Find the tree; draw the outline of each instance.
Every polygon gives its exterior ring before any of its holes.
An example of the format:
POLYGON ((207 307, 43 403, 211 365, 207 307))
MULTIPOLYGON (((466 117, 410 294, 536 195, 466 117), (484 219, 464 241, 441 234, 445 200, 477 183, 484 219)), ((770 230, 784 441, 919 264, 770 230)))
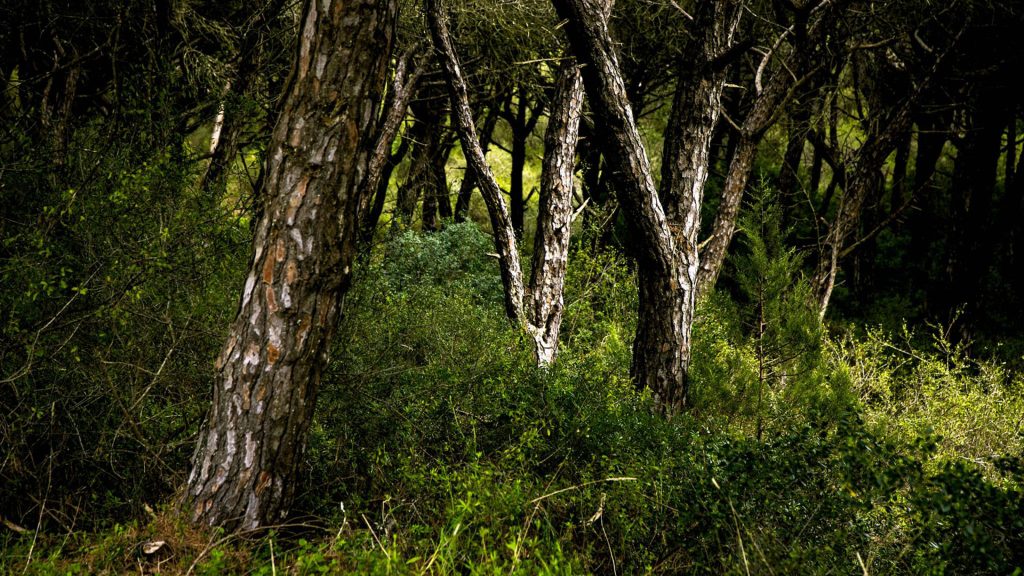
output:
POLYGON ((477 135, 466 85, 440 0, 427 0, 427 10, 432 36, 445 68, 454 121, 471 174, 479 184, 490 216, 504 289, 506 310, 509 319, 532 337, 535 360, 542 366, 550 364, 557 354, 557 343, 563 308, 562 294, 567 264, 571 221, 574 160, 583 102, 583 90, 579 72, 574 62, 566 60, 560 68, 545 138, 545 154, 542 168, 540 201, 530 284, 525 286, 520 262, 515 220, 510 216, 499 186, 486 161, 483 147, 477 135))
POLYGON ((226 344, 217 361, 213 404, 200 434, 184 496, 186 509, 193 522, 221 526, 229 530, 251 529, 277 520, 288 510, 330 340, 340 316, 341 299, 346 290, 355 248, 359 188, 374 144, 372 140, 395 27, 398 0, 360 0, 344 3, 310 0, 304 8, 296 58, 280 114, 271 137, 262 195, 265 205, 253 238, 253 253, 238 312, 226 344))
POLYGON ((685 408, 690 330, 685 313, 694 288, 689 272, 678 252, 653 180, 651 167, 640 137, 608 29, 607 5, 597 0, 553 0, 557 13, 568 21, 567 32, 572 52, 583 66, 583 80, 587 95, 598 124, 597 136, 610 171, 614 187, 636 241, 634 254, 637 259, 640 303, 637 333, 634 341, 631 373, 637 387, 651 389, 659 409, 670 414, 685 408))

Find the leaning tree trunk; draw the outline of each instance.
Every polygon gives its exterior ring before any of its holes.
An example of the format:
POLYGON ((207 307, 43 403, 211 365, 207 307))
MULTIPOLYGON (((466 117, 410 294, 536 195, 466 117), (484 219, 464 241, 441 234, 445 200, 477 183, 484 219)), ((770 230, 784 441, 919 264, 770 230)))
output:
POLYGON ((653 181, 651 168, 637 128, 608 29, 607 3, 599 0, 553 0, 560 17, 568 21, 567 31, 572 52, 583 66, 584 86, 597 120, 598 140, 613 176, 613 184, 630 226, 637 239, 634 253, 638 263, 639 305, 638 329, 634 342, 631 374, 637 387, 650 389, 660 410, 668 414, 679 412, 685 407, 686 397, 688 360, 684 310, 688 296, 685 265, 677 253, 670 229, 653 181))
POLYGON ((392 146, 404 119, 415 87, 425 66, 414 64, 418 47, 414 46, 405 52, 398 60, 382 116, 376 130, 374 149, 369 161, 366 175, 363 179, 359 196, 359 214, 358 219, 361 230, 361 238, 366 244, 371 241, 383 209, 388 183, 392 172, 408 148, 408 140, 404 138, 398 153, 392 155, 392 146))
POLYGON ((525 291, 518 248, 508 209, 496 180, 487 163, 477 135, 463 74, 448 27, 448 19, 441 5, 441 0, 426 0, 427 15, 435 48, 440 54, 445 70, 445 78, 452 106, 452 119, 456 126, 468 168, 472 169, 488 209, 504 288, 506 315, 516 324, 522 326, 525 321, 523 305, 525 291))
POLYGON ((373 145, 371 137, 387 67, 397 10, 397 0, 355 0, 345 3, 329 0, 311 0, 304 9, 296 59, 281 112, 271 137, 263 196, 266 206, 255 232, 250 270, 228 341, 218 359, 213 404, 199 437, 183 502, 193 522, 222 526, 230 531, 255 528, 281 519, 292 496, 331 336, 340 316, 340 300, 346 289, 355 245, 357 191, 373 145))

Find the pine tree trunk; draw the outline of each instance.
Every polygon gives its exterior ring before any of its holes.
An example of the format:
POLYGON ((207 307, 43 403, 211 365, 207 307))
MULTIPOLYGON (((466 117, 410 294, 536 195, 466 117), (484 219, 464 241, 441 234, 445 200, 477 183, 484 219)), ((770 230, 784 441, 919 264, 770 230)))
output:
POLYGON ((523 307, 525 291, 522 270, 516 238, 507 207, 499 187, 488 165, 478 138, 461 67, 448 29, 448 18, 441 5, 441 0, 427 0, 427 15, 435 48, 439 52, 443 64, 452 107, 452 117, 456 127, 468 167, 473 171, 489 213, 504 291, 506 314, 515 325, 524 326, 526 320, 523 307))
MULTIPOLYGON (((457 196, 454 212, 454 218, 456 222, 464 222, 468 220, 472 192, 477 186, 476 177, 472 168, 467 165, 457 196)), ((481 149, 485 156, 488 152, 492 136, 498 120, 498 103, 492 103, 485 116, 479 134, 481 149)))
POLYGON ((217 359, 213 403, 199 437, 183 502, 192 522, 223 527, 229 530, 251 529, 281 520, 293 495, 321 374, 326 363, 331 337, 340 316, 340 300, 346 289, 355 245, 357 192, 373 146, 372 137, 396 19, 397 0, 356 0, 349 2, 313 0, 304 9, 296 59, 281 112, 271 137, 262 196, 267 203, 255 232, 250 270, 227 344, 217 359))
POLYGON ((560 70, 550 116, 545 134, 545 151, 542 169, 540 195, 527 311, 529 328, 534 340, 534 353, 539 366, 549 365, 555 360, 563 308, 563 290, 567 266, 571 226, 574 162, 584 95, 582 80, 575 62, 567 59, 560 70))
POLYGON ((650 165, 639 135, 608 29, 607 4, 597 0, 553 0, 560 17, 568 21, 567 31, 572 52, 583 66, 584 87, 597 120, 597 138, 612 175, 614 187, 636 240, 634 253, 638 263, 640 302, 637 334, 634 343, 631 373, 637 387, 650 389, 660 410, 670 415, 685 409, 689 347, 683 311, 688 297, 686 286, 686 269, 676 250, 667 220, 654 185, 650 165))
POLYGON ((694 28, 696 32, 687 49, 689 59, 681 66, 666 134, 663 154, 661 196, 667 219, 673 233, 674 242, 684 269, 684 306, 682 313, 685 347, 685 364, 689 364, 690 334, 695 312, 699 263, 698 236, 700 229, 704 189, 711 164, 711 146, 722 107, 721 100, 726 78, 724 67, 714 68, 714 61, 728 50, 742 11, 738 3, 727 0, 701 2, 696 8, 694 28))

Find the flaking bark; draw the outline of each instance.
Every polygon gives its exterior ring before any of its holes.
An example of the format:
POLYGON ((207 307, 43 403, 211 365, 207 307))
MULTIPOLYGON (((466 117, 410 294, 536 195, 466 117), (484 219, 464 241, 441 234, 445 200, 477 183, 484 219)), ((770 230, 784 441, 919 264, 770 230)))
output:
POLYGON ((597 138, 612 175, 615 190, 637 242, 634 251, 638 264, 639 296, 639 313, 637 333, 634 342, 631 374, 637 387, 650 389, 660 410, 670 414, 683 410, 686 402, 688 344, 686 337, 684 311, 688 296, 685 266, 677 251, 663 208, 654 185, 650 164, 639 135, 608 29, 609 4, 595 0, 553 0, 560 17, 569 21, 566 27, 572 52, 583 66, 584 87, 597 120, 597 138))
POLYGON ((340 316, 340 300, 347 287, 355 243, 358 191, 373 145, 371 134, 376 118, 396 20, 397 0, 308 1, 303 14, 296 59, 282 109, 271 137, 262 195, 266 203, 254 235, 253 253, 238 312, 225 347, 217 359, 213 403, 200 434, 184 496, 185 509, 194 523, 222 526, 228 530, 251 529, 281 520, 291 500, 330 340, 340 316))

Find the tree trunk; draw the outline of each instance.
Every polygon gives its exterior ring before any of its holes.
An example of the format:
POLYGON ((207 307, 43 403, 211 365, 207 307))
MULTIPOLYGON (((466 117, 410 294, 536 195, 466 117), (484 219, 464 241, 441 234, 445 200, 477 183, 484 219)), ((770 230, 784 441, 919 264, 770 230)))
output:
POLYGON ((700 230, 704 189, 711 164, 711 145, 721 108, 721 99, 726 77, 724 66, 715 68, 715 61, 728 50, 742 11, 737 3, 727 0, 718 0, 697 4, 694 23, 695 36, 686 48, 687 60, 680 68, 664 143, 660 195, 683 273, 681 277, 682 307, 679 311, 683 362, 688 369, 691 352, 691 332, 695 315, 699 261, 698 235, 700 230))
POLYGON ((812 282, 820 315, 823 319, 827 310, 838 272, 838 262, 844 251, 846 241, 859 222, 865 201, 880 180, 880 171, 885 161, 911 126, 910 110, 913 99, 908 99, 888 114, 879 114, 871 123, 866 141, 859 150, 854 164, 840 182, 844 189, 834 218, 825 237, 823 249, 812 282))
POLYGON ((413 143, 409 170, 405 181, 399 189, 392 229, 396 231, 412 226, 418 201, 423 201, 422 222, 423 230, 436 230, 438 226, 436 218, 437 208, 437 187, 443 184, 445 197, 447 193, 447 185, 443 175, 444 163, 447 158, 447 145, 444 124, 446 116, 443 96, 433 91, 421 91, 417 100, 411 103, 411 108, 415 119, 408 136, 413 143))
MULTIPOLYGON (((369 242, 372 238, 382 210, 391 173, 405 152, 393 156, 392 147, 406 113, 416 85, 424 67, 415 65, 413 61, 417 55, 414 47, 404 53, 397 63, 393 78, 390 92, 385 103, 385 112, 376 131, 374 150, 367 167, 367 173, 360 186, 359 197, 359 223, 363 240, 369 242)), ((408 150, 407 139, 403 139, 402 145, 408 150)))
POLYGON ((638 327, 633 349, 631 374, 638 387, 650 389, 660 410, 668 414, 679 412, 686 407, 687 377, 689 344, 683 311, 688 300, 686 270, 678 253, 653 181, 650 165, 639 135, 608 29, 607 7, 599 0, 553 0, 560 17, 568 21, 567 31, 572 52, 583 66, 583 78, 586 91, 597 120, 597 138, 612 175, 614 187, 636 240, 635 255, 637 259, 640 297, 638 327))
MULTIPOLYGON (((464 222, 468 220, 472 191, 477 187, 475 174, 468 162, 457 196, 454 217, 456 222, 464 222)), ((481 148, 485 156, 488 152, 492 136, 499 116, 498 109, 499 105, 495 101, 488 109, 483 121, 479 135, 481 148)))
POLYGON ((250 270, 228 341, 217 360, 213 404, 199 437, 183 502, 193 522, 221 526, 230 531, 251 529, 281 520, 293 495, 320 377, 326 363, 331 338, 340 316, 340 300, 347 287, 355 244, 359 178, 366 172, 397 12, 397 0, 355 0, 347 3, 313 0, 304 9, 296 59, 281 112, 271 137, 262 196, 267 204, 255 231, 250 270))
MULTIPOLYGON (((582 81, 575 63, 566 60, 559 71, 552 111, 545 135, 545 147, 532 274, 528 294, 523 286, 522 272, 518 265, 518 241, 497 183, 486 162, 482 147, 476 135, 465 84, 447 27, 446 17, 438 0, 428 0, 428 16, 437 47, 442 52, 456 126, 468 164, 480 184, 490 215, 505 288, 506 308, 510 320, 525 330, 532 337, 534 356, 539 366, 551 365, 557 354, 557 344, 563 309, 563 291, 568 255, 572 206, 574 160, 583 100, 582 81)), ((536 120, 523 122, 531 130, 536 120)))
POLYGON ((523 307, 525 289, 516 238, 502 193, 488 165, 477 134, 461 66, 449 33, 447 16, 441 5, 441 0, 427 0, 427 15, 435 48, 441 54, 452 107, 452 117, 455 122, 467 165, 474 173, 489 212, 504 290, 506 313, 514 324, 523 326, 525 322, 523 307))
POLYGON ((700 253, 700 266, 697 277, 697 292, 699 297, 703 297, 713 289, 724 262, 727 251, 736 227, 736 223, 748 180, 757 154, 758 142, 753 138, 741 133, 737 142, 722 191, 722 196, 712 228, 709 240, 700 253))
POLYGON ((534 354, 539 365, 546 366, 555 360, 563 308, 563 292, 571 228, 574 162, 584 95, 582 79, 575 63, 567 60, 563 63, 559 74, 551 112, 545 134, 545 152, 542 169, 540 195, 527 311, 529 328, 534 341, 534 354))

